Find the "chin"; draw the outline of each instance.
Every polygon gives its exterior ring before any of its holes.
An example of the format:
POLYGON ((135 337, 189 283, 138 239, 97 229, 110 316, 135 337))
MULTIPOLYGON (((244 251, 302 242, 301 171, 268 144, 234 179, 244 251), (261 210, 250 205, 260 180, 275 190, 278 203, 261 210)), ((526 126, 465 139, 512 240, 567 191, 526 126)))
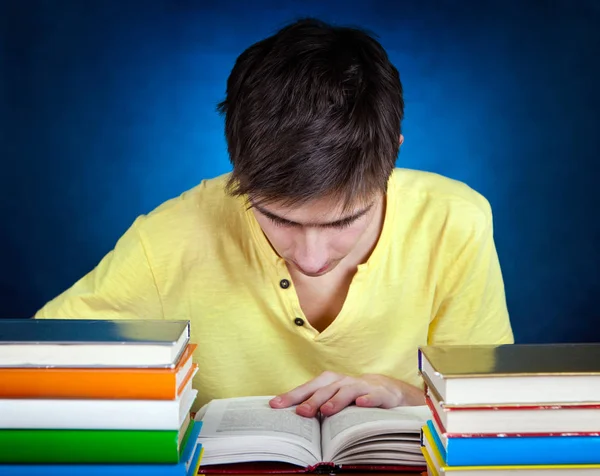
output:
POLYGON ((322 276, 332 271, 337 265, 339 261, 332 262, 330 263, 320 270, 316 272, 309 272, 305 270, 297 264, 291 260, 292 265, 301 273, 306 276, 311 277, 317 277, 322 276))

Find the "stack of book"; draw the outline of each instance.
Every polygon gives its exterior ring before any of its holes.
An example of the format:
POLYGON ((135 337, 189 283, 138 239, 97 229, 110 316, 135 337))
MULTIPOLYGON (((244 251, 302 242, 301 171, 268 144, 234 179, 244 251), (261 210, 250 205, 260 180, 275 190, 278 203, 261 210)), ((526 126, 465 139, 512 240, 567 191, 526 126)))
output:
POLYGON ((198 392, 192 388, 192 378, 198 370, 191 357, 197 346, 189 342, 190 329, 188 321, 122 320, 0 319, 0 473, 4 476, 19 476, 41 474, 45 476, 94 475, 128 476, 143 475, 185 476, 197 473, 203 449, 198 440, 201 424, 190 417, 190 411, 198 392))
POLYGON ((426 346, 419 349, 419 370, 425 383, 426 401, 432 417, 422 429, 421 446, 427 462, 429 475, 477 476, 488 475, 534 476, 545 474, 555 476, 600 475, 600 344, 534 344, 528 345, 472 346, 426 346))

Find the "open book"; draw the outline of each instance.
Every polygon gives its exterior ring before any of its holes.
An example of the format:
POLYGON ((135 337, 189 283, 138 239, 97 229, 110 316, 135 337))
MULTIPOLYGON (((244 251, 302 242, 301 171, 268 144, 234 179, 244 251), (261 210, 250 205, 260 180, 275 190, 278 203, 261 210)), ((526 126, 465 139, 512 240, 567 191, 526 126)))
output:
POLYGON ((272 409, 269 405, 270 397, 241 397, 211 401, 195 415, 195 419, 203 422, 199 440, 203 444, 204 454, 200 470, 207 473, 259 472, 317 472, 321 470, 364 468, 371 470, 407 470, 424 471, 425 461, 420 448, 420 429, 430 417, 430 412, 426 406, 386 409, 351 406, 332 416, 308 418, 297 415, 294 407, 285 409, 272 409), (283 468, 272 463, 284 463, 283 468))

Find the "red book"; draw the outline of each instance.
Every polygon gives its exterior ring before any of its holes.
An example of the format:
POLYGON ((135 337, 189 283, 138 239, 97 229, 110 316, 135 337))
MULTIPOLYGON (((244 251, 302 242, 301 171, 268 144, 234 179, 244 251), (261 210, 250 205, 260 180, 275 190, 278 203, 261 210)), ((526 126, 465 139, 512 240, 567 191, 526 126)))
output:
POLYGON ((426 404, 430 409, 434 421, 441 433, 447 437, 534 436, 600 436, 600 404, 574 404, 536 405, 532 404, 514 405, 454 405, 443 403, 433 388, 426 386, 426 404))

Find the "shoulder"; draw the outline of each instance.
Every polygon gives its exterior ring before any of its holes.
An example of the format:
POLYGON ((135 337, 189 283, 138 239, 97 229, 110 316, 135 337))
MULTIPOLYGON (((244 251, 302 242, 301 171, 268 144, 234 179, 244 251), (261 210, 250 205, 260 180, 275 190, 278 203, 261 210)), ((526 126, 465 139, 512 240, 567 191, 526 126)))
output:
POLYGON ((217 177, 203 180, 196 186, 164 202, 146 214, 139 216, 135 222, 136 229, 144 241, 166 243, 175 241, 182 243, 188 237, 192 237, 196 241, 215 234, 216 229, 231 226, 238 227, 241 219, 244 205, 242 199, 228 195, 225 188, 229 174, 224 174, 217 177))
POLYGON ((227 195, 225 188, 229 174, 224 174, 213 178, 202 180, 199 184, 164 202, 143 216, 145 226, 155 225, 160 226, 170 223, 183 221, 192 224, 199 218, 222 213, 224 209, 234 207, 240 200, 227 195))
POLYGON ((431 172, 398 168, 393 171, 391 182, 391 187, 400 203, 407 203, 419 208, 422 212, 437 216, 445 221, 450 220, 454 222, 469 222, 486 226, 492 221, 492 210, 489 201, 482 194, 463 182, 431 172))

